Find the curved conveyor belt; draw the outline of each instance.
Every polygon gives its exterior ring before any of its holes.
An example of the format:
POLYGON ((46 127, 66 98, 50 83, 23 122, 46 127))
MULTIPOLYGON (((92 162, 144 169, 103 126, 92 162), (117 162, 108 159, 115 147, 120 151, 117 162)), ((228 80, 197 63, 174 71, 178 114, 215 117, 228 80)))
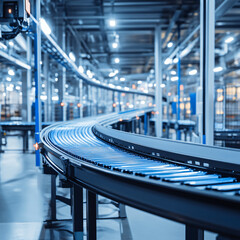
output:
POLYGON ((122 203, 177 221, 188 224, 193 224, 201 228, 220 233, 236 236, 240 236, 240 203, 238 175, 240 168, 238 163, 240 154, 237 150, 223 149, 154 138, 114 130, 109 126, 116 123, 123 123, 132 119, 144 116, 145 111, 132 111, 127 113, 112 114, 94 119, 78 120, 55 124, 44 129, 41 134, 43 146, 42 152, 48 162, 55 170, 64 175, 71 181, 95 192, 122 203))

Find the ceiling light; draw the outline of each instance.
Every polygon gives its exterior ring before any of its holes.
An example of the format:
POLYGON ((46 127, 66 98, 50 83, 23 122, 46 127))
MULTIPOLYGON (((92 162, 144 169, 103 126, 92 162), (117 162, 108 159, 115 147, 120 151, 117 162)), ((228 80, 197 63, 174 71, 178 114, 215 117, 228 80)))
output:
POLYGON ((123 76, 122 78, 121 76, 120 81, 124 82, 126 80, 123 76))
POLYGON ((47 96, 46 95, 42 95, 41 94, 40 99, 43 101, 47 100, 47 96))
POLYGON ((220 66, 216 67, 215 67, 213 71, 216 73, 216 72, 220 72, 224 69, 220 66))
POLYGON ((114 61, 117 65, 120 61, 120 59, 119 58, 115 58, 114 61))
POLYGON ((231 36, 225 39, 225 43, 230 43, 235 39, 231 36))
POLYGON ((69 57, 74 63, 76 60, 76 58, 73 52, 71 52, 69 53, 69 57))
POLYGON ((166 65, 168 65, 172 63, 172 59, 168 58, 164 61, 165 66, 166 65))
POLYGON ((165 84, 161 84, 160 87, 163 88, 165 87, 165 84))
POLYGON ((112 47, 116 49, 118 47, 118 43, 117 42, 113 42, 115 43, 112 43, 112 47))
POLYGON ((178 58, 174 58, 173 61, 173 63, 178 63, 178 58))
POLYGON ((16 90, 21 90, 21 87, 20 86, 16 86, 16 90))
POLYGON ((6 77, 6 79, 7 81, 11 81, 11 78, 10 77, 6 77))
POLYGON ((170 73, 172 74, 170 75, 176 75, 176 71, 174 70, 173 69, 170 73))
POLYGON ((94 74, 89 70, 87 70, 87 74, 89 78, 92 78, 94 74))
POLYGON ((139 81, 136 83, 141 84, 142 84, 142 81, 139 81))
POLYGON ((196 75, 197 74, 197 70, 195 69, 189 71, 189 75, 196 75))
POLYGON ((177 81, 178 79, 178 77, 176 76, 172 77, 171 76, 171 81, 177 81))
POLYGON ((5 90, 9 91, 13 91, 13 87, 9 86, 5 88, 7 89, 5 90))
POLYGON ((40 18, 40 26, 42 30, 46 35, 50 35, 51 33, 51 29, 45 20, 46 19, 40 18))
POLYGON ((58 101, 59 99, 59 97, 57 96, 53 96, 52 99, 54 101, 58 101))
POLYGON ((84 69, 83 66, 80 65, 79 68, 78 68, 80 73, 84 73, 84 69))
POLYGON ((10 40, 9 44, 12 48, 14 45, 15 44, 11 41, 10 40))
POLYGON ((171 48, 173 45, 172 41, 171 43, 170 41, 167 45, 168 48, 171 48))
POLYGON ((129 87, 124 87, 125 90, 128 91, 130 90, 129 87))
POLYGON ((111 27, 115 27, 116 25, 116 20, 114 19, 110 19, 109 22, 109 26, 111 27))
POLYGON ((14 76, 15 74, 15 73, 11 68, 10 70, 9 68, 8 73, 10 76, 14 76))

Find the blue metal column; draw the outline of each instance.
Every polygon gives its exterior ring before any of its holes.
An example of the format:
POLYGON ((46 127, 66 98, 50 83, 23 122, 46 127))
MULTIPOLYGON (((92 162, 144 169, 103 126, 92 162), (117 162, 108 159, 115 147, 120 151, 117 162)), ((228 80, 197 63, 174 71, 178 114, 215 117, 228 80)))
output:
MULTIPOLYGON (((180 53, 180 49, 179 47, 178 54, 178 61, 177 66, 178 82, 177 90, 178 98, 177 115, 177 124, 180 119, 181 110, 180 107, 180 96, 181 90, 180 92, 181 78, 181 62, 180 53)), ((177 133, 177 140, 181 140, 181 132, 178 128, 177 133)), ((180 25, 178 25, 178 44, 180 44, 180 25)))
POLYGON ((203 102, 202 133, 202 143, 204 144, 213 145, 214 139, 214 73, 213 71, 215 63, 215 55, 214 51, 215 47, 215 11, 211 10, 215 8, 215 1, 201 0, 200 9, 200 48, 201 52, 200 53, 201 65, 200 70, 201 68, 201 75, 200 80, 203 91, 203 102))
MULTIPOLYGON (((41 121, 41 103, 40 99, 41 87, 40 70, 41 70, 40 66, 41 56, 41 34, 40 25, 36 23, 35 27, 34 42, 34 67, 35 87, 35 140, 37 143, 40 142, 41 121)), ((35 13, 37 22, 39 22, 40 16, 40 0, 36 0, 35 3, 35 13)), ((39 150, 36 150, 36 166, 40 166, 40 154, 39 150)))
POLYGON ((144 116, 144 135, 148 135, 148 122, 149 118, 148 117, 148 113, 145 113, 144 116))

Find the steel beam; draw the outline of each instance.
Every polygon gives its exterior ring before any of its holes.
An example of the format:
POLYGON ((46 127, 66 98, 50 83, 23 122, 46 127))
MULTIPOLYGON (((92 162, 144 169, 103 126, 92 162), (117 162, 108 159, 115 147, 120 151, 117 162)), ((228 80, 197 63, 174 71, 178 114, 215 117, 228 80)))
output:
POLYGON ((200 34, 201 32, 200 39, 201 39, 200 44, 201 54, 200 61, 200 83, 202 87, 203 91, 203 102, 202 137, 202 143, 204 144, 213 145, 214 139, 214 73, 213 71, 215 63, 215 56, 214 52, 215 46, 215 11, 212 11, 212 9, 215 9, 215 1, 201 0, 200 17, 201 27, 200 34))
POLYGON ((155 93, 156 113, 156 117, 155 132, 157 137, 162 137, 162 90, 161 86, 162 82, 162 47, 161 30, 161 26, 159 25, 157 25, 155 31, 155 74, 156 88, 155 93))

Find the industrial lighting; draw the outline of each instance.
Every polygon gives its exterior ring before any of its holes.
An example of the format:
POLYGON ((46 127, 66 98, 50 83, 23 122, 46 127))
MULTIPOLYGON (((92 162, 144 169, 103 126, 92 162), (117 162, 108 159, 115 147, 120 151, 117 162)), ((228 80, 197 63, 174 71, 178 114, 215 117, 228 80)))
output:
POLYGON ((9 86, 5 88, 7 89, 5 90, 9 91, 13 91, 13 87, 9 86))
POLYGON ((216 73, 216 72, 220 72, 224 69, 220 66, 216 67, 215 67, 213 71, 216 73))
POLYGON ((163 88, 165 87, 165 84, 161 84, 160 87, 163 88))
POLYGON ((174 64, 178 63, 178 58, 174 58, 173 61, 173 63, 176 63, 174 64))
POLYGON ((142 84, 142 81, 139 81, 136 83, 141 84, 142 84))
POLYGON ((56 83, 58 80, 57 76, 55 79, 56 83))
POLYGON ((118 76, 115 76, 114 80, 115 78, 116 82, 118 80, 118 76))
POLYGON ((166 65, 168 65, 172 63, 172 59, 168 58, 164 61, 165 66, 166 65))
POLYGON ((195 69, 189 71, 189 75, 196 75, 197 74, 197 70, 195 69))
POLYGON ((42 101, 46 101, 47 100, 47 96, 45 95, 41 95, 40 98, 42 101))
POLYGON ((150 83, 149 82, 148 87, 153 87, 153 85, 154 84, 150 83))
POLYGON ((123 77, 121 77, 120 80, 122 82, 124 82, 126 79, 123 77))
POLYGON ((9 68, 8 73, 10 76, 14 76, 15 74, 15 73, 11 68, 10 70, 9 68))
POLYGON ((171 77, 171 81, 177 81, 178 80, 178 76, 173 76, 175 77, 171 77))
POLYGON ((122 87, 121 86, 117 86, 117 89, 122 89, 122 87))
POLYGON ((67 84, 65 84, 65 88, 68 88, 70 86, 67 84))
POLYGON ((40 18, 40 26, 42 30, 46 35, 50 35, 51 33, 51 29, 45 20, 46 19, 40 18))
POLYGON ((79 68, 78 68, 80 73, 84 73, 84 69, 83 66, 80 65, 79 68))
POLYGON ((231 36, 225 39, 225 43, 230 43, 235 39, 231 36))
POLYGON ((115 43, 112 43, 112 47, 116 49, 118 47, 118 43, 117 42, 113 42, 115 43))
POLYGON ((119 58, 115 58, 114 61, 117 65, 120 61, 120 59, 119 58))
POLYGON ((11 41, 10 40, 9 44, 12 48, 14 45, 15 44, 11 41))
POLYGON ((89 78, 92 78, 94 74, 89 70, 87 70, 87 74, 89 78))
POLYGON ((170 41, 167 45, 168 48, 171 48, 173 45, 172 41, 171 43, 170 41))
POLYGON ((42 88, 45 88, 45 84, 42 84, 42 88))
POLYGON ((80 103, 78 103, 77 106, 79 108, 83 105, 80 103))
POLYGON ((170 75, 176 75, 176 71, 174 70, 173 69, 170 73, 172 74, 170 75))
POLYGON ((114 19, 110 19, 109 22, 109 26, 111 27, 115 27, 116 25, 116 20, 114 19))
POLYGON ((124 87, 125 90, 128 91, 130 90, 129 87, 124 87))
POLYGON ((58 101, 59 99, 59 97, 57 96, 53 96, 52 99, 52 101, 58 101))
POLYGON ((109 77, 114 77, 117 73, 118 75, 118 72, 120 71, 116 70, 114 71, 110 73, 109 72, 109 77))
POLYGON ((10 77, 6 77, 6 79, 7 81, 11 81, 11 78, 10 77))
POLYGON ((74 63, 76 60, 76 58, 73 52, 71 52, 69 53, 69 57, 74 63))

